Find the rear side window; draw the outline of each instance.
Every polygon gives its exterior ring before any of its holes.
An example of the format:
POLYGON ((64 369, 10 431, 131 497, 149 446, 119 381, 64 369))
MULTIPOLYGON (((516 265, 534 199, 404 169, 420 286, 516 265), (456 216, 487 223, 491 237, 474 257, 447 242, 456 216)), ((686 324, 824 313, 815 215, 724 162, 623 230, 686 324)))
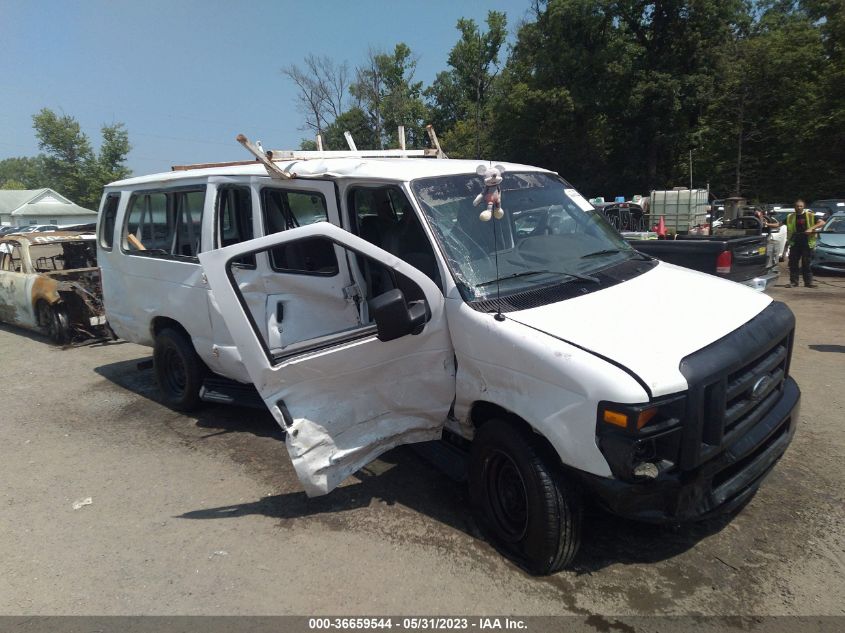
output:
POLYGON ((195 261, 200 248, 202 218, 205 196, 205 188, 194 190, 181 190, 162 192, 137 192, 131 195, 128 206, 127 219, 123 233, 123 249, 131 254, 172 258, 187 258, 195 261))
MULTIPOLYGON (((223 187, 218 190, 216 210, 215 235, 215 245, 219 248, 228 246, 253 239, 253 214, 250 188, 244 187, 223 187)), ((255 268, 256 264, 255 255, 247 255, 236 260, 237 264, 244 267, 255 268)))
POLYGON ((100 234, 99 239, 101 247, 106 250, 112 250, 113 245, 115 224, 120 196, 119 194, 108 194, 102 213, 102 217, 100 225, 100 234))
MULTIPOLYGON (((273 188, 264 188, 262 192, 262 206, 266 235, 323 221, 328 221, 326 202, 322 194, 315 192, 290 191, 273 188)), ((269 254, 271 266, 274 271, 329 276, 338 274, 339 268, 333 244, 327 240, 314 238, 301 240, 271 249, 269 254)))

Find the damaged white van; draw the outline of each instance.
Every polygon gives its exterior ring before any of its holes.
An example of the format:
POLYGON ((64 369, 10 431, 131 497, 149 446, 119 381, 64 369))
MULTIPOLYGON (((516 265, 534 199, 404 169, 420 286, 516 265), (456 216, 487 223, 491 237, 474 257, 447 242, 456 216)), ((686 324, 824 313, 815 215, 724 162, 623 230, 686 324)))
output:
POLYGON ((107 318, 119 337, 154 348, 155 371, 166 403, 185 410, 205 400, 236 400, 256 391, 286 433, 286 445, 307 494, 324 495, 373 458, 398 445, 441 438, 468 455, 468 482, 477 519, 494 546, 534 574, 550 574, 570 563, 580 544, 581 496, 587 493, 614 513, 650 521, 688 521, 736 508, 750 498, 791 442, 797 423, 800 392, 789 371, 795 321, 789 308, 741 285, 663 263, 632 250, 576 190, 555 173, 525 165, 502 163, 498 185, 478 174, 478 161, 417 158, 399 151, 379 153, 260 154, 260 162, 191 168, 119 181, 106 186, 97 230, 107 318), (481 217, 486 201, 501 203, 502 219, 481 217))

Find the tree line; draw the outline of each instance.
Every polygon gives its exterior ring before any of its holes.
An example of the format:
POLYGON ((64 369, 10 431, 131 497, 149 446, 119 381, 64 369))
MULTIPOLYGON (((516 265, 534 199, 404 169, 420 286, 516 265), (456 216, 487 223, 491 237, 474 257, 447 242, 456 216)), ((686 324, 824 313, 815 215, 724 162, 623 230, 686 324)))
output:
MULTIPOLYGON (((344 131, 350 130, 359 148, 397 147, 396 126, 404 124, 409 146, 425 146, 425 123, 433 123, 446 153, 453 157, 506 160, 538 165, 557 171, 587 194, 629 195, 689 183, 691 173, 696 187, 710 186, 717 195, 741 195, 765 201, 844 196, 845 188, 845 4, 840 0, 533 0, 529 16, 518 26, 513 46, 506 52, 507 16, 491 10, 483 26, 468 18, 457 21, 458 38, 449 55, 447 66, 428 87, 414 78, 417 58, 407 45, 399 42, 391 52, 369 50, 363 63, 354 68, 326 57, 309 56, 302 65, 287 65, 282 72, 296 84, 305 129, 321 135, 326 149, 345 149, 344 131)), ((302 149, 314 149, 314 141, 305 138, 302 149)))
POLYGON ((98 209, 104 184, 127 177, 131 173, 124 163, 131 148, 124 123, 101 126, 102 137, 99 152, 95 152, 87 135, 83 132, 77 120, 69 115, 59 115, 46 107, 33 116, 33 127, 42 153, 33 157, 17 157, 0 160, 0 189, 36 189, 50 187, 84 208, 98 209))

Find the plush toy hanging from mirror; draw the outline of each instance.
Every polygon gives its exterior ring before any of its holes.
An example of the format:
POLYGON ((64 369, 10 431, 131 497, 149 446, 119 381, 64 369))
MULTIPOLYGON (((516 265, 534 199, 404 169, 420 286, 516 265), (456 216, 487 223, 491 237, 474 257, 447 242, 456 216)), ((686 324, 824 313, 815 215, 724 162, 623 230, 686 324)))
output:
POLYGON ((483 192, 478 195, 473 201, 473 205, 477 206, 483 201, 487 203, 486 209, 480 213, 479 219, 484 222, 488 221, 493 217, 500 220, 504 214, 501 205, 501 192, 500 185, 502 181, 502 173, 506 170, 502 165, 491 166, 479 165, 476 170, 477 175, 483 176, 485 186, 483 192))

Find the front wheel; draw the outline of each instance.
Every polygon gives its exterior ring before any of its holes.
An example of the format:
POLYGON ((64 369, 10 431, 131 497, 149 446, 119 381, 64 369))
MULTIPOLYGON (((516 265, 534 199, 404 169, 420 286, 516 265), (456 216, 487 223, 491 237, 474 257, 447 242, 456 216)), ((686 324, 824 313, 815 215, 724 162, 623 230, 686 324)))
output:
POLYGON ((578 487, 567 478, 542 440, 530 432, 501 420, 490 420, 479 429, 472 444, 469 485, 473 511, 482 529, 496 548, 532 574, 545 575, 557 572, 572 561, 580 546, 581 508, 578 487))
POLYGON ((156 335, 154 346, 154 367, 156 378, 164 403, 171 408, 185 412, 191 411, 197 408, 201 402, 199 394, 204 378, 204 365, 196 353, 190 341, 180 332, 169 328, 163 330, 156 335))
POLYGON ((63 345, 68 342, 70 335, 70 328, 68 318, 61 305, 51 306, 43 301, 38 304, 37 311, 37 315, 38 325, 45 329, 48 336, 52 341, 58 345, 63 345))

